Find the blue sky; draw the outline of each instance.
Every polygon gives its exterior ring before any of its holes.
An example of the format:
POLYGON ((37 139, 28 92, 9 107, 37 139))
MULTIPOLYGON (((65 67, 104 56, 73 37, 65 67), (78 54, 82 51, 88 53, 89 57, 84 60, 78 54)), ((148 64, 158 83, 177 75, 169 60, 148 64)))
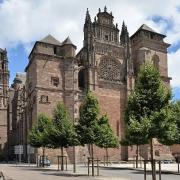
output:
POLYGON ((78 0, 71 0, 67 1, 63 0, 17 0, 0 0, 0 16, 1 20, 0 35, 0 48, 7 48, 8 52, 10 75, 10 82, 12 82, 16 72, 23 72, 28 62, 28 55, 35 41, 39 40, 49 34, 51 34, 60 41, 63 41, 68 35, 72 39, 73 43, 77 45, 78 51, 82 47, 83 37, 83 26, 86 10, 88 7, 92 18, 95 16, 99 8, 103 9, 106 4, 108 11, 112 11, 115 18, 114 21, 118 23, 120 28, 124 19, 131 36, 144 22, 146 24, 158 32, 168 35, 165 41, 172 44, 168 50, 169 66, 169 76, 173 78, 171 83, 174 95, 174 99, 180 99, 180 70, 179 72, 180 63, 180 4, 179 0, 161 0, 157 1, 153 0, 149 1, 135 0, 111 0, 113 1, 105 0, 101 0, 97 1, 93 0, 88 0, 84 1, 78 0))

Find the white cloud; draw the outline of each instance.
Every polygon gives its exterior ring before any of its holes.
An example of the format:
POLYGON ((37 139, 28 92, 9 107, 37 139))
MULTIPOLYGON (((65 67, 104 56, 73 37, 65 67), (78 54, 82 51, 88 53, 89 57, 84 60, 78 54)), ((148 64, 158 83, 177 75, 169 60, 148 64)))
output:
POLYGON ((112 11, 115 17, 115 22, 118 22, 120 27, 123 19, 126 21, 129 30, 131 35, 142 23, 146 23, 154 28, 162 32, 165 28, 163 23, 157 24, 153 23, 148 17, 155 15, 170 17, 175 21, 175 25, 171 32, 168 32, 168 39, 171 43, 177 40, 177 36, 179 36, 180 21, 179 23, 180 15, 176 10, 179 2, 178 0, 165 0, 167 1, 161 0, 157 1, 153 0, 149 1, 129 0, 124 1, 122 0, 115 0, 111 1, 107 0, 98 0, 100 1, 92 0, 81 1, 79 0, 71 0, 67 1, 63 0, 30 0, 5 0, 4 3, 0 4, 0 16, 1 20, 0 37, 0 46, 13 46, 19 43, 28 43, 43 38, 45 35, 50 33, 57 37, 60 41, 66 38, 69 34, 77 45, 82 45, 83 31, 83 26, 85 15, 86 8, 88 7, 93 18, 98 11, 98 7, 103 8, 106 4, 108 9, 112 11))
MULTIPOLYGON (((77 46, 79 50, 82 46, 83 38, 83 26, 85 17, 86 9, 89 8, 92 20, 97 13, 100 6, 101 10, 106 4, 108 11, 112 11, 115 18, 114 21, 118 23, 120 29, 123 20, 125 20, 131 35, 144 23, 150 26, 159 32, 166 32, 167 36, 166 41, 173 44, 177 44, 180 40, 180 12, 178 12, 177 8, 180 4, 179 0, 153 0, 149 1, 139 0, 111 0, 113 1, 105 0, 87 0, 85 1, 79 0, 11 0, 4 0, 4 2, 0 4, 0 17, 1 21, 0 34, 0 47, 5 48, 5 47, 9 48, 14 47, 20 43, 24 45, 25 49, 29 52, 34 41, 41 39, 48 34, 55 36, 58 40, 63 41, 68 35, 77 46), (158 24, 152 21, 149 17, 153 17, 154 16, 161 16, 172 21, 174 25, 167 29, 167 25, 164 21, 160 21, 158 24)), ((177 69, 180 64, 180 60, 178 60, 180 54, 178 49, 178 51, 169 55, 170 60, 169 65, 169 72, 173 79, 172 84, 180 86, 178 79, 180 76, 178 69, 177 69)))
POLYGON ((179 71, 180 63, 180 49, 175 52, 173 52, 168 55, 169 61, 169 76, 173 78, 172 79, 171 83, 172 87, 180 87, 180 69, 179 71))

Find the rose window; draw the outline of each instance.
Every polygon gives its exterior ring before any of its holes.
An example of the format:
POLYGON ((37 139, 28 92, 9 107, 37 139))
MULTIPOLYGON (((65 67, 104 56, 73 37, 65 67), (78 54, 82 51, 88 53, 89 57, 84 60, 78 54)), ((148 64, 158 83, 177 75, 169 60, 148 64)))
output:
POLYGON ((105 80, 116 82, 120 82, 120 64, 119 62, 112 59, 102 59, 99 64, 99 78, 105 80))

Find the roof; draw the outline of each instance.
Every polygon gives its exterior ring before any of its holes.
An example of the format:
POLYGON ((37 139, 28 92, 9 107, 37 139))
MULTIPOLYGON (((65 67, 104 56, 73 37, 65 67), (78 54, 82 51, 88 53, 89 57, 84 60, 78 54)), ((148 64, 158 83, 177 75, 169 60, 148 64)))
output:
POLYGON ((3 53, 5 52, 5 49, 4 51, 1 47, 0 50, 0 52, 3 53))
POLYGON ((62 45, 71 45, 75 47, 76 49, 76 46, 74 45, 69 37, 69 35, 62 43, 62 45))
POLYGON ((156 31, 155 31, 151 28, 145 24, 144 24, 137 30, 142 30, 140 29, 152 32, 157 33, 156 31))
POLYGON ((142 30, 148 31, 153 33, 158 34, 164 37, 166 37, 166 36, 157 32, 145 24, 144 24, 142 25, 141 25, 139 29, 131 36, 131 38, 138 32, 142 30))
POLYGON ((69 39, 69 35, 62 43, 64 45, 65 44, 69 44, 73 45, 73 44, 70 38, 69 39))
POLYGON ((51 35, 50 34, 46 36, 46 37, 39 41, 40 42, 42 42, 56 45, 61 45, 61 43, 51 35))

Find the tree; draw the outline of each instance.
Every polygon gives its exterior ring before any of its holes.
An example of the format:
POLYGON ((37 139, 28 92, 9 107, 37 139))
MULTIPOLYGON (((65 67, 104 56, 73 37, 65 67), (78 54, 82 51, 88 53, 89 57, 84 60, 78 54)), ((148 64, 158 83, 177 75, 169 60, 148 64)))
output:
POLYGON ((139 152, 139 146, 144 144, 148 144, 148 139, 146 134, 144 134, 144 128, 142 123, 142 125, 132 116, 133 117, 129 117, 129 122, 124 126, 126 126, 125 131, 125 136, 120 143, 122 144, 120 145, 129 146, 136 145, 136 168, 138 168, 139 152))
POLYGON ((54 111, 53 118, 53 124, 52 128, 49 128, 49 137, 50 143, 52 148, 61 148, 61 154, 62 160, 61 169, 62 171, 64 166, 63 163, 63 158, 64 154, 63 152, 63 148, 67 148, 71 146, 74 146, 79 144, 75 130, 75 129, 67 111, 63 103, 59 102, 61 103, 58 103, 54 111))
POLYGON ((180 144, 180 101, 176 101, 176 102, 171 104, 172 109, 176 124, 177 128, 177 133, 175 141, 172 143, 176 144, 180 144))
POLYGON ((48 136, 49 129, 52 125, 52 123, 50 119, 44 114, 39 114, 38 117, 37 121, 33 124, 31 131, 29 133, 28 140, 30 145, 34 147, 38 148, 42 147, 43 149, 43 157, 42 162, 43 160, 42 164, 44 168, 44 162, 45 148, 50 146, 49 137, 48 139, 49 134, 48 136))
POLYGON ((90 146, 91 150, 92 166, 92 175, 94 175, 94 164, 93 148, 93 144, 97 143, 96 142, 96 138, 98 126, 98 122, 99 110, 98 100, 93 95, 91 92, 88 92, 83 102, 80 107, 80 117, 78 125, 77 124, 76 129, 81 146, 82 145, 88 144, 90 146))
MULTIPOLYGON (((177 133, 176 138, 172 143, 172 141, 169 143, 174 144, 179 144, 180 146, 180 101, 177 101, 171 104, 171 105, 173 113, 177 128, 177 133)), ((178 154, 177 156, 176 159, 178 163, 178 170, 179 168, 180 158, 178 154)))
MULTIPOLYGON (((173 131, 174 123, 173 119, 168 117, 170 117, 169 108, 169 102, 171 98, 171 94, 169 90, 164 86, 161 80, 160 75, 156 68, 150 63, 146 63, 140 67, 140 71, 137 77, 134 90, 128 101, 125 117, 125 120, 127 131, 130 135, 129 134, 130 139, 130 143, 134 143, 134 144, 138 143, 142 140, 144 144, 144 142, 149 141, 150 145, 150 150, 152 166, 152 174, 153 180, 156 178, 155 173, 155 167, 153 161, 153 138, 157 138, 159 141, 163 139, 163 134, 168 134, 165 132, 171 132, 171 138, 175 137, 175 131, 173 131), (142 136, 142 134, 143 139, 138 139, 142 136), (167 126, 167 129, 163 128, 167 126)), ((167 143, 164 141, 165 145, 167 143)))
POLYGON ((96 145, 100 147, 101 148, 105 148, 106 152, 107 163, 108 165, 108 148, 117 148, 119 144, 119 141, 117 136, 116 136, 111 128, 110 124, 109 126, 109 121, 107 115, 104 115, 99 119, 98 124, 98 129, 97 134, 96 145))

